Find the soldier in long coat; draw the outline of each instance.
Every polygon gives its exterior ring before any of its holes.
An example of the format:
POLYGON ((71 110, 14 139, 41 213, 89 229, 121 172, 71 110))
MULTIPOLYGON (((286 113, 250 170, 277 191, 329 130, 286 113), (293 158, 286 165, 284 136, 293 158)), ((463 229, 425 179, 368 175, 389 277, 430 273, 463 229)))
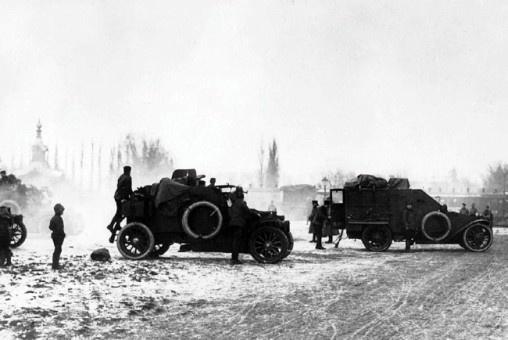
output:
POLYGON ((412 244, 414 244, 414 239, 416 235, 416 217, 415 213, 413 209, 412 203, 407 203, 404 209, 402 214, 402 218, 404 225, 406 239, 406 243, 405 250, 409 251, 412 244))
POLYGON ((316 214, 313 219, 313 222, 312 222, 316 236, 316 245, 315 249, 317 249, 321 250, 325 249, 322 245, 322 233, 324 226, 325 223, 327 219, 327 207, 324 205, 318 207, 316 214))
POLYGON ((313 200, 312 203, 312 210, 309 216, 308 217, 309 228, 308 232, 313 235, 312 239, 308 242, 316 242, 316 235, 314 226, 312 222, 313 222, 315 216, 316 216, 318 208, 318 202, 317 200, 313 200))
POLYGON ((233 230, 233 236, 232 251, 231 264, 235 265, 243 263, 239 259, 239 254, 244 233, 247 226, 248 218, 250 214, 250 211, 244 199, 243 187, 237 187, 234 193, 232 193, 231 198, 232 204, 229 210, 230 216, 230 225, 233 230))
POLYGON ((12 253, 10 249, 11 231, 12 220, 12 216, 10 213, 9 208, 5 207, 0 207, 0 266, 8 265, 7 266, 12 265, 11 260, 12 253))

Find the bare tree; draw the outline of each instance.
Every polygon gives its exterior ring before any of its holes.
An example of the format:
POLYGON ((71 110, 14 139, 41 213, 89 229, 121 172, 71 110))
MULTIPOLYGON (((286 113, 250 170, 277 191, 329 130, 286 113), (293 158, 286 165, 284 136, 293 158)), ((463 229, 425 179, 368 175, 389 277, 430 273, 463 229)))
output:
POLYGON ((264 168, 265 150, 263 144, 261 143, 258 155, 258 160, 259 164, 258 175, 259 187, 262 188, 263 188, 264 184, 264 168))
POLYGON ((277 144, 275 138, 272 143, 269 147, 268 161, 266 173, 266 187, 271 188, 277 188, 279 183, 279 157, 277 144))

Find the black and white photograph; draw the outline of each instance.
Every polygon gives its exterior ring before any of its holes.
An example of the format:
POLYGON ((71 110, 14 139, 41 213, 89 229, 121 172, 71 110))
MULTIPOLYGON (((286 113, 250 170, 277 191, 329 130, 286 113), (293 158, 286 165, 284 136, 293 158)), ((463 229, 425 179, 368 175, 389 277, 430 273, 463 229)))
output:
POLYGON ((0 0, 0 340, 60 339, 188 339, 389 340, 440 339, 447 340, 508 339, 508 2, 496 0, 188 0, 0 0))

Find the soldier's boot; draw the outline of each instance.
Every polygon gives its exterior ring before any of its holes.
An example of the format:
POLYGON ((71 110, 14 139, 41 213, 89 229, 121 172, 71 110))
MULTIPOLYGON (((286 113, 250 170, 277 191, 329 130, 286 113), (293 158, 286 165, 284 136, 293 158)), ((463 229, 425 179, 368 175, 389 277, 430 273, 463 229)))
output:
POLYGON ((5 260, 6 260, 4 256, 2 255, 0 255, 0 267, 4 267, 5 265, 5 260))
POLYGON ((405 250, 406 252, 410 251, 410 248, 412 243, 410 239, 407 239, 405 243, 405 250))
POLYGON ((111 235, 109 239, 109 243, 114 243, 116 235, 116 233, 113 229, 111 232, 111 235))

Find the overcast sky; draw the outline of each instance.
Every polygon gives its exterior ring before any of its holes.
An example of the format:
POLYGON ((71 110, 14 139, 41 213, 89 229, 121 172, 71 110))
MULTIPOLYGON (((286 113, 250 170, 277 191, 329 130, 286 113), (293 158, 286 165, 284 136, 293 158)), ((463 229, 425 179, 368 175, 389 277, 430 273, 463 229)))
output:
POLYGON ((161 138, 174 155, 177 167, 197 167, 205 173, 253 171, 257 166, 257 153, 260 143, 276 138, 279 143, 283 182, 307 181, 337 167, 357 173, 400 174, 419 179, 443 175, 456 166, 460 175, 480 179, 489 164, 508 160, 508 3, 504 1, 288 1, 70 1, 8 1, 0 0, 0 157, 9 164, 11 150, 27 153, 39 118, 45 127, 44 138, 51 147, 55 143, 72 149, 91 140, 108 145, 115 143, 128 131, 161 138))

